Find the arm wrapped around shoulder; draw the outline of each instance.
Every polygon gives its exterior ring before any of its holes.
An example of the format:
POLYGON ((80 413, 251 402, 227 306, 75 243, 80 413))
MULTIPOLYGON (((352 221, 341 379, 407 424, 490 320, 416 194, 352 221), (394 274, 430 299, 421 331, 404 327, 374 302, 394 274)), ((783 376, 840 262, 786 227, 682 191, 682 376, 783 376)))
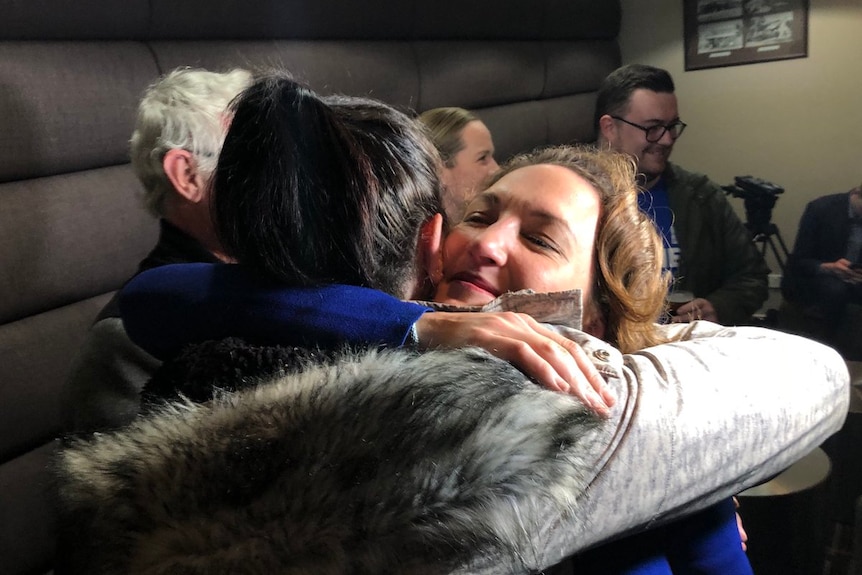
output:
POLYGON ((840 428, 846 416, 849 399, 849 377, 846 365, 835 350, 805 338, 753 326, 730 328, 704 321, 661 327, 673 341, 623 356, 623 376, 611 416, 615 429, 596 477, 577 507, 582 523, 571 523, 564 517, 542 538, 548 557, 563 558, 577 548, 595 545, 610 538, 669 521, 704 508, 774 476, 812 450, 840 428))
POLYGON ((638 384, 638 411, 631 422, 632 435, 628 438, 634 451, 649 450, 650 486, 644 485, 644 496, 654 500, 658 514, 671 518, 683 512, 712 503, 772 477, 820 445, 827 438, 840 429, 847 414, 849 398, 849 377, 846 364, 835 350, 809 339, 768 329, 752 327, 722 327, 706 322, 697 322, 684 332, 682 340, 626 356, 629 377, 638 384), (650 428, 664 429, 663 440, 657 444, 650 428))

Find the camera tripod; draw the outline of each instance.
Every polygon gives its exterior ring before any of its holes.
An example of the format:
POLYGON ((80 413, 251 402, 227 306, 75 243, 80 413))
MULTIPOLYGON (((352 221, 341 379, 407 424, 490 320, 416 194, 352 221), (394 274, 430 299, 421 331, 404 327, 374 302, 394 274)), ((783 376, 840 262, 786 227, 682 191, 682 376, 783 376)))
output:
POLYGON ((784 188, 752 176, 739 176, 734 178, 734 184, 722 187, 726 193, 738 198, 743 198, 747 221, 745 225, 752 237, 752 241, 760 246, 760 254, 765 259, 767 246, 771 248, 773 254, 781 269, 784 274, 786 261, 789 256, 789 252, 777 226, 771 222, 772 210, 777 200, 778 195, 784 193, 784 188))
POLYGON ((753 225, 749 223, 745 224, 752 236, 752 241, 760 246, 759 249, 761 256, 765 258, 767 247, 771 248, 773 254, 781 269, 782 274, 784 274, 786 261, 789 256, 789 252, 777 226, 771 222, 766 223, 768 224, 753 225), (778 246, 775 245, 777 240, 778 246))

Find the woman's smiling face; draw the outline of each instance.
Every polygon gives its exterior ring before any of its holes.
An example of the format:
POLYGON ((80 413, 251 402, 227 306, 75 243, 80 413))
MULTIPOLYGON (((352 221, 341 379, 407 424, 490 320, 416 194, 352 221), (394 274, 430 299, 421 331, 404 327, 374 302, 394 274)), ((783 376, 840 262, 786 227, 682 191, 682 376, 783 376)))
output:
POLYGON ((593 186, 572 170, 558 165, 540 164, 517 169, 506 175, 470 202, 463 221, 452 229, 445 241, 444 250, 443 278, 438 287, 434 301, 466 305, 481 305, 504 293, 529 288, 541 293, 581 288, 585 303, 591 296, 596 228, 600 213, 599 195, 593 186))

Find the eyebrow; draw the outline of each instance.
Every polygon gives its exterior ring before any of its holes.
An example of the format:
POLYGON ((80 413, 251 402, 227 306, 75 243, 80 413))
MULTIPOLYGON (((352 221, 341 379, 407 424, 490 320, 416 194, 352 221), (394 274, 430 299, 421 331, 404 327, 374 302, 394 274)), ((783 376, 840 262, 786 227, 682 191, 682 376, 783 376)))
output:
POLYGON ((495 207, 499 206, 500 202, 499 197, 495 192, 485 191, 477 195, 472 202, 468 205, 468 209, 477 203, 481 203, 487 205, 487 207, 495 207))
POLYGON ((567 220, 544 210, 538 209, 532 209, 527 213, 531 216, 546 221, 546 222, 564 227, 567 231, 571 231, 567 220))

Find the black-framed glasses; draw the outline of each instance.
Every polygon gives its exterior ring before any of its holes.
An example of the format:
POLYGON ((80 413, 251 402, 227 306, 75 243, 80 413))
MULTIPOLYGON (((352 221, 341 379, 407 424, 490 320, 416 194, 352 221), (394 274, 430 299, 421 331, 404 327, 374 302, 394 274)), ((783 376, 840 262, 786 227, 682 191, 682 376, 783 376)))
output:
POLYGON ((666 125, 643 126, 632 122, 618 116, 611 115, 610 117, 641 130, 645 133, 646 140, 651 143, 656 143, 664 136, 666 132, 670 133, 672 139, 675 140, 681 136, 687 125, 683 121, 678 120, 666 125))

